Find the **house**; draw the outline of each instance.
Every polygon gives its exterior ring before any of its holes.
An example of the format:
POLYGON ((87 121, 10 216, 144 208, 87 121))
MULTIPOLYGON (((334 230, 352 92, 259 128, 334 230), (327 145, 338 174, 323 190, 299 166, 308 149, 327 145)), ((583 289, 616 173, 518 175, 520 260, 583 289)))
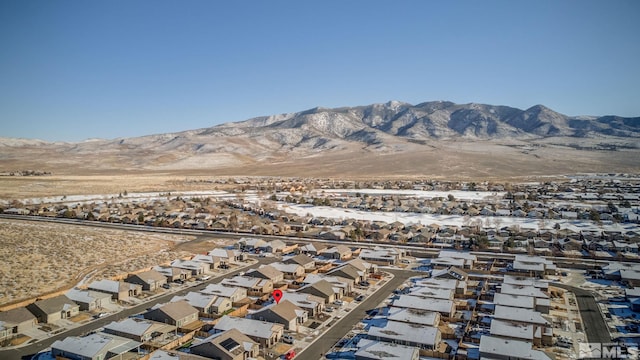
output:
POLYGON ((433 278, 422 279, 415 282, 415 286, 422 287, 427 287, 435 289, 454 289, 456 294, 465 294, 467 291, 467 282, 459 280, 453 277, 437 277, 433 278))
POLYGON ((240 251, 236 250, 224 249, 220 248, 216 248, 208 252, 208 255, 214 256, 220 259, 221 264, 228 265, 234 264, 238 262, 241 257, 240 251))
POLYGON ((126 354, 130 352, 138 352, 141 343, 128 339, 113 335, 101 333, 97 333, 82 337, 69 336, 64 339, 55 341, 51 346, 51 355, 55 358, 60 358, 78 360, 103 360, 118 357, 122 358, 126 354))
POLYGON ((13 309, 0 312, 0 323, 6 330, 8 334, 4 337, 8 337, 12 334, 18 334, 34 328, 37 326, 37 317, 24 307, 20 307, 13 309))
POLYGON ((297 331, 297 324, 302 324, 307 321, 308 317, 307 312, 287 300, 282 300, 277 304, 268 306, 250 315, 252 319, 274 323, 282 324, 285 330, 297 331))
POLYGON ((443 267, 455 266, 464 269, 472 269, 477 260, 477 256, 469 253, 454 251, 446 251, 444 250, 439 252, 438 258, 432 260, 431 263, 436 267, 440 266, 443 267))
POLYGON ((441 332, 437 327, 425 326, 394 321, 387 321, 384 327, 371 326, 367 333, 367 338, 372 340, 383 341, 391 343, 415 347, 422 349, 435 349, 437 345, 441 342, 442 338, 441 332))
MULTIPOLYGON (((305 275, 305 269, 303 266, 293 263, 285 263, 278 262, 270 264, 270 265, 277 270, 284 274, 284 279, 297 280, 305 275)), ((307 256, 305 255, 298 255, 301 256, 307 256)))
POLYGON ((432 277, 439 279, 452 279, 457 280, 461 282, 466 282, 469 276, 466 272, 456 267, 450 267, 446 269, 433 270, 432 277))
POLYGON ((353 280, 336 276, 330 276, 326 274, 308 274, 302 282, 304 285, 317 283, 318 282, 325 281, 330 283, 333 289, 335 296, 335 300, 340 299, 344 296, 350 294, 353 290, 354 284, 353 280))
POLYGON ((331 259, 340 260, 347 260, 351 258, 352 254, 351 249, 346 246, 342 245, 338 245, 324 250, 320 254, 323 256, 331 259))
POLYGON ((316 296, 304 293, 294 292, 285 292, 283 298, 284 298, 308 313, 309 316, 316 316, 321 313, 324 308, 324 299, 316 296))
POLYGON ((190 271, 185 270, 168 266, 154 266, 153 269, 158 272, 165 276, 168 282, 174 282, 180 280, 185 281, 190 275, 190 271))
POLYGON ((534 350, 531 342, 529 342, 513 339, 507 339, 486 335, 482 335, 480 341, 479 353, 481 359, 512 360, 550 360, 552 359, 543 352, 539 350, 534 350))
POLYGON ((139 342, 148 342, 152 341, 159 342, 167 338, 171 338, 176 329, 175 326, 138 318, 127 318, 123 320, 115 322, 115 321, 105 326, 102 332, 108 334, 130 339, 139 342))
POLYGON ((158 304, 142 315, 146 319, 153 320, 158 322, 170 324, 180 328, 190 324, 198 320, 198 310, 185 301, 172 302, 164 304, 158 304))
POLYGON ((299 246, 297 250, 299 254, 305 254, 311 256, 319 256, 321 251, 327 248, 327 246, 321 243, 310 243, 303 246, 299 246))
POLYGON ((202 262, 190 260, 177 259, 171 262, 171 267, 181 269, 189 272, 191 276, 196 276, 201 275, 211 266, 202 262))
POLYGON ((327 275, 340 277, 348 279, 356 283, 366 280, 366 273, 360 270, 354 266, 350 264, 344 264, 328 272, 327 271, 327 275))
POLYGON ((529 274, 533 276, 540 276, 554 274, 556 270, 556 266, 553 262, 542 257, 537 256, 521 255, 516 255, 513 264, 513 271, 518 272, 525 273, 529 274))
POLYGON ((424 298, 408 295, 400 295, 397 299, 393 300, 393 307, 416 309, 416 310, 438 312, 443 316, 449 318, 453 318, 455 311, 455 303, 451 300, 428 298, 424 298))
POLYGON ((236 329, 253 340, 260 344, 260 347, 269 348, 275 345, 282 337, 284 330, 283 325, 262 321, 250 319, 227 316, 223 316, 214 326, 214 332, 223 332, 232 329, 236 329))
POLYGON ((231 309, 233 304, 229 298, 219 297, 216 295, 200 293, 201 292, 190 292, 183 296, 174 296, 170 302, 185 301, 195 308, 201 313, 210 314, 219 314, 231 309))
POLYGON ((88 285, 88 289, 91 290, 106 293, 111 295, 113 299, 123 301, 127 301, 131 297, 139 296, 142 292, 142 285, 135 284, 126 282, 103 279, 104 280, 95 281, 88 285))
POLYGON ((410 295, 425 298, 429 298, 450 300, 454 300, 455 289, 429 288, 431 287, 414 287, 410 289, 408 295, 410 295))
POLYGON ((313 295, 323 299, 326 304, 334 302, 337 298, 332 284, 325 280, 321 280, 305 286, 299 289, 298 292, 313 295))
POLYGON ((215 256, 209 255, 197 254, 190 260, 197 262, 203 263, 205 266, 204 268, 205 272, 208 272, 215 269, 219 268, 221 263, 221 259, 215 256))
POLYGON ((490 333, 492 336, 527 341, 532 343, 537 346, 549 346, 553 345, 553 338, 552 329, 529 323, 525 323, 501 319, 492 319, 490 327, 490 333))
POLYGON ((200 292, 204 294, 209 294, 216 295, 220 297, 228 298, 232 303, 236 303, 240 302, 247 297, 247 290, 246 288, 231 286, 225 286, 221 284, 210 284, 200 292))
POLYGON ((38 320, 38 322, 45 323, 53 323, 59 320, 70 318, 79 314, 79 305, 74 302, 65 295, 60 295, 55 297, 37 301, 34 303, 28 305, 27 308, 38 320))
POLYGON ((267 243, 263 246, 264 251, 271 253, 281 253, 285 250, 284 249, 288 248, 287 244, 281 240, 276 239, 271 241, 267 243))
POLYGON ((155 270, 146 271, 134 274, 130 274, 124 281, 128 283, 140 285, 142 286, 142 290, 147 291, 155 291, 161 288, 165 284, 167 283, 167 279, 164 275, 159 272, 155 270))
POLYGON ((376 273, 378 269, 377 265, 370 263, 365 261, 360 258, 354 258, 354 259, 347 261, 346 264, 356 267, 358 270, 364 273, 376 273))
POLYGON ((400 345, 393 343, 365 339, 361 339, 358 344, 358 349, 354 355, 356 360, 384 360, 392 358, 411 360, 419 360, 419 352, 418 348, 409 346, 400 345))
POLYGON ((265 248, 267 244, 264 240, 257 238, 248 238, 244 237, 246 238, 241 238, 237 243, 239 249, 243 250, 250 251, 257 249, 263 249, 265 248))
POLYGON ((441 316, 439 312, 425 311, 408 308, 389 307, 387 313, 387 319, 394 321, 437 327, 439 325, 441 316))
POLYGON ((259 344, 238 330, 231 327, 231 329, 215 334, 190 347, 189 353, 202 356, 210 359, 229 360, 242 360, 258 358, 259 352, 259 344))
POLYGON ((284 279, 284 273, 280 271, 274 267, 270 265, 262 265, 258 268, 250 271, 246 273, 246 276, 270 280, 274 283, 281 283, 284 279))
POLYGON ((400 249, 390 248, 381 248, 377 247, 373 249, 362 249, 359 255, 359 258, 365 261, 377 264, 384 265, 393 265, 397 264, 404 254, 400 249))
POLYGON ((111 303, 111 295, 106 293, 96 291, 75 289, 75 288, 66 292, 66 296, 71 300, 79 305, 79 310, 84 311, 92 311, 103 308, 108 304, 111 303))
POLYGON ((247 276, 235 276, 231 278, 226 278, 222 280, 221 284, 225 286, 236 287, 241 287, 247 289, 247 296, 258 296, 258 297, 269 294, 273 291, 273 283, 271 280, 258 278, 247 276))
POLYGON ((283 261, 286 264, 296 264, 302 266, 305 270, 306 271, 311 271, 315 269, 315 260, 309 256, 304 254, 298 254, 288 259, 283 261))

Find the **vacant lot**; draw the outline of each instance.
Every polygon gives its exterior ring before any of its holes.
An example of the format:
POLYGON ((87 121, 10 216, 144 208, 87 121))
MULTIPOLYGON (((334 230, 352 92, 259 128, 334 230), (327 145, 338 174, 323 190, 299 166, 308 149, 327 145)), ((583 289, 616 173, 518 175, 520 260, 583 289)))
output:
POLYGON ((19 221, 0 220, 0 306, 17 301, 33 298, 46 293, 73 286, 90 273, 92 278, 98 278, 115 276, 168 261, 188 254, 183 251, 170 251, 176 244, 193 239, 188 237, 163 234, 149 234, 106 229, 97 229, 79 226, 19 221))

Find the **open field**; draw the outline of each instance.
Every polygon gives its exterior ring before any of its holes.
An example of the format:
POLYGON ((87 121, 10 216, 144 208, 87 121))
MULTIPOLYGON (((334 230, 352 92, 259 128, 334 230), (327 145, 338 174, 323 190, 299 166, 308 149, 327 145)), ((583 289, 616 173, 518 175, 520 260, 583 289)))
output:
POLYGON ((182 251, 170 251, 176 244, 192 238, 163 234, 145 234, 107 229, 95 229, 70 225, 0 220, 0 306, 27 299, 74 286, 90 273, 92 279, 114 276, 169 261, 188 253, 182 251))

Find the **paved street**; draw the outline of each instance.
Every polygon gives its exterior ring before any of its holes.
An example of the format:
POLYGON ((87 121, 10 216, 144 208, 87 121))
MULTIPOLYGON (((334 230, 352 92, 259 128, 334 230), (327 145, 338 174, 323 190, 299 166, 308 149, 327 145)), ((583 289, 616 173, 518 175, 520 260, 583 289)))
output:
POLYGON ((611 339, 607 325, 602 315, 598 305, 592 294, 587 290, 572 286, 558 283, 553 283, 553 285, 571 291, 575 294, 577 302, 585 329, 584 329, 589 343, 609 343, 611 339))
POLYGON ((336 342, 347 334, 358 322, 366 317, 366 311, 377 307, 382 302, 399 286, 409 278, 415 276, 419 276, 419 273, 409 271, 384 269, 382 270, 393 274, 394 278, 387 282, 376 292, 367 297, 363 302, 334 324, 312 344, 305 348, 302 352, 298 353, 297 358, 304 359, 318 359, 328 352, 336 342))

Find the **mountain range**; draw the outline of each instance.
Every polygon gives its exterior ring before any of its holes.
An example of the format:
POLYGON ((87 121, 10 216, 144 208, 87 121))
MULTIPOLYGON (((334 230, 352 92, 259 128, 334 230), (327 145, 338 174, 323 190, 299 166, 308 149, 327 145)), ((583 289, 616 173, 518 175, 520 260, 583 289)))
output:
MULTIPOLYGON (((603 152, 597 156, 607 162, 607 156, 626 156, 640 148, 640 118, 627 118, 616 116, 565 116, 540 104, 524 110, 511 107, 480 104, 459 104, 443 101, 427 102, 415 105, 394 101, 382 104, 328 109, 319 107, 300 112, 259 117, 239 122, 222 124, 208 128, 165 134, 107 140, 97 139, 74 143, 51 143, 42 141, 4 138, 0 138, 0 155, 5 159, 35 166, 44 159, 49 159, 40 168, 58 168, 71 165, 93 169, 159 170, 252 168, 263 165, 271 167, 279 163, 295 168, 296 159, 311 165, 320 157, 363 158, 396 155, 405 162, 420 161, 419 155, 441 151, 496 155, 505 156, 512 152, 544 159, 544 150, 557 149, 576 151, 603 152)), ((630 163, 632 167, 638 165, 637 160, 630 163)))

